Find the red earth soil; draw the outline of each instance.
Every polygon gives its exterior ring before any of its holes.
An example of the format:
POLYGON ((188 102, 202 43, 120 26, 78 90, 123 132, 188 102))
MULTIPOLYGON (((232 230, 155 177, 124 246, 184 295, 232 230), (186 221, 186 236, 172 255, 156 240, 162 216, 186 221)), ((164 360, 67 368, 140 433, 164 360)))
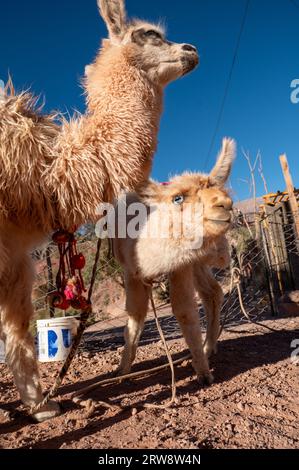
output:
MULTIPOLYGON (((143 408, 144 403, 162 404, 170 397, 170 372, 166 371, 144 378, 102 387, 88 395, 87 399, 108 401, 123 406, 123 410, 106 409, 89 401, 86 409, 70 401, 70 393, 94 382, 97 376, 108 377, 119 363, 122 342, 121 333, 110 342, 107 331, 105 337, 86 347, 78 353, 57 399, 61 404, 63 412, 61 416, 51 421, 40 424, 33 423, 20 402, 9 371, 5 365, 0 365, 0 448, 38 448, 62 449, 157 448, 163 449, 244 448, 299 448, 299 435, 298 426, 299 418, 298 385, 299 365, 291 362, 292 341, 299 340, 299 317, 266 320, 264 324, 277 330, 271 331, 249 324, 238 325, 224 332, 220 340, 218 354, 210 360, 216 382, 206 389, 197 384, 190 361, 176 367, 177 393, 177 403, 171 409, 157 410, 143 408)), ((165 360, 163 347, 157 335, 146 329, 144 338, 138 350, 136 364, 133 369, 138 370, 160 365, 165 360)), ((61 364, 41 364, 40 369, 44 389, 50 387, 61 364)), ((183 340, 175 335, 167 335, 173 356, 177 358, 186 353, 183 340)))

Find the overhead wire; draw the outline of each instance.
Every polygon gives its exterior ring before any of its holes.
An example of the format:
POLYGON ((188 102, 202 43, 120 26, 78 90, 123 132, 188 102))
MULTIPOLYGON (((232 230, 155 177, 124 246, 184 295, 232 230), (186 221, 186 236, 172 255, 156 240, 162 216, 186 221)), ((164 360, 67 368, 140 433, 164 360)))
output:
POLYGON ((213 150, 219 129, 223 115, 231 83, 235 66, 236 66, 238 55, 243 34, 247 20, 248 16, 249 8, 251 0, 246 0, 246 3, 243 15, 242 17, 240 30, 237 39, 236 46, 234 52, 233 59, 231 64, 228 79, 224 91, 224 95, 221 104, 214 132, 211 141, 206 159, 204 168, 206 170, 213 150))

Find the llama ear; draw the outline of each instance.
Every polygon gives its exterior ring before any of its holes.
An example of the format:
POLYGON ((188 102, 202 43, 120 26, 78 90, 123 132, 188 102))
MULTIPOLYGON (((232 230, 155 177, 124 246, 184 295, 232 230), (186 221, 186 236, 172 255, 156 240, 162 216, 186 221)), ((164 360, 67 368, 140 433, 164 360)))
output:
POLYGON ((124 0, 97 0, 100 13, 106 24, 109 32, 111 42, 119 43, 123 37, 126 30, 126 14, 124 0))
POLYGON ((85 68, 85 77, 88 77, 90 74, 93 68, 93 65, 87 65, 85 68))
POLYGON ((232 165, 236 155, 236 144, 234 140, 229 138, 224 138, 222 144, 222 148, 219 154, 216 164, 210 174, 210 178, 214 181, 217 186, 224 186, 228 179, 231 173, 232 165))

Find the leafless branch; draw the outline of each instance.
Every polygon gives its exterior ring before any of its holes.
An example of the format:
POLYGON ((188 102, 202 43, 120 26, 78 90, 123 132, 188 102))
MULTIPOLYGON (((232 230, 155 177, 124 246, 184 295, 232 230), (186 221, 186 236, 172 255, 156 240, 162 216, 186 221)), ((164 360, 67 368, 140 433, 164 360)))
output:
POLYGON ((258 152, 254 162, 253 164, 252 162, 249 151, 245 151, 243 148, 242 151, 243 155, 247 162, 249 168, 250 174, 251 186, 250 188, 252 192, 253 198, 254 207, 255 219, 256 235, 256 239, 260 238, 259 237, 260 229, 259 222, 257 214, 257 204, 256 185, 256 181, 255 174, 256 170, 260 157, 260 152, 258 152))
POLYGON ((258 170, 261 178, 263 182, 266 194, 270 193, 269 192, 267 183, 263 170, 262 156, 260 150, 258 153, 259 159, 259 163, 258 170))

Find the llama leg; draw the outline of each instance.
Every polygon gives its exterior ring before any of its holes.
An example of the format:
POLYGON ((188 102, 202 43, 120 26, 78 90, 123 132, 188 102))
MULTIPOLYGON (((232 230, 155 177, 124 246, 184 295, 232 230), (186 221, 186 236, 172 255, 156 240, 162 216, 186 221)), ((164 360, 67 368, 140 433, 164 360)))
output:
POLYGON ((208 361, 204 353, 203 349, 201 328, 197 305, 195 299, 195 291, 193 281, 192 267, 188 267, 170 275, 170 289, 171 301, 173 312, 179 323, 184 337, 191 353, 193 366, 199 381, 209 384, 213 383, 213 375, 210 373, 208 361))
POLYGON ((125 339, 125 346, 119 370, 120 375, 128 374, 130 372, 132 364, 135 358, 137 348, 141 334, 143 330, 145 318, 147 313, 149 300, 147 287, 139 280, 127 274, 125 282, 126 288, 126 309, 129 316, 124 335, 125 339))
POLYGON ((207 315, 207 338, 204 350, 208 358, 213 352, 217 353, 217 344, 220 328, 220 314, 223 301, 223 293, 221 287, 212 274, 209 268, 201 265, 198 262, 194 267, 194 273, 195 285, 202 300, 206 315, 207 315))
MULTIPOLYGON (((13 374, 15 383, 23 402, 30 407, 38 404, 43 398, 40 382, 33 338, 28 331, 29 327, 29 322, 33 315, 33 309, 31 301, 32 278, 31 259, 24 259, 18 263, 10 277, 6 298, 2 308, 2 324, 3 330, 6 340, 6 361, 13 374)), ((52 418, 58 415, 60 411, 58 404, 54 402, 51 402, 33 417, 40 422, 52 418)))

